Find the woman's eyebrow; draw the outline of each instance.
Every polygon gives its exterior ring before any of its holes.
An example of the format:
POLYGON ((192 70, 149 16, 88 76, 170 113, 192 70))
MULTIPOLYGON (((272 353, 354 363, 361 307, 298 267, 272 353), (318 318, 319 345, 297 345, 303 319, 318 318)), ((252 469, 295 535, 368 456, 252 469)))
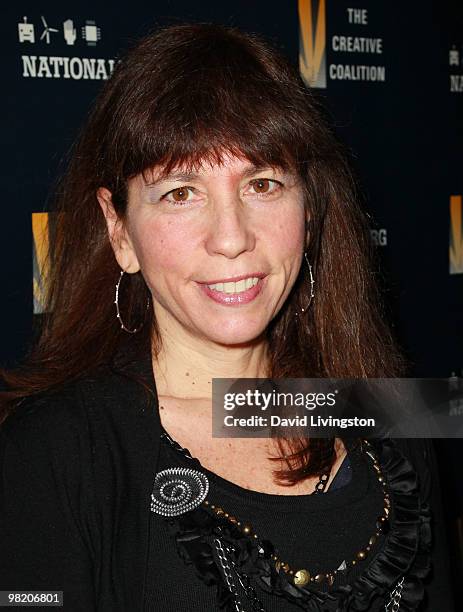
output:
MULTIPOLYGON (((177 172, 173 172, 166 175, 162 175, 155 179, 145 183, 145 186, 152 187, 162 182, 177 181, 185 182, 201 178, 202 174, 194 172, 187 173, 177 172)), ((246 177, 251 176, 259 172, 272 170, 270 171, 278 170, 269 165, 249 165, 238 174, 242 177, 246 177)))
POLYGON ((155 179, 148 182, 145 182, 145 186, 152 187, 162 182, 173 181, 189 181, 199 177, 199 174, 195 173, 170 173, 166 175, 162 175, 155 179))
POLYGON ((282 169, 280 169, 273 167, 269 165, 250 165, 241 173, 243 177, 246 177, 251 176, 260 172, 269 171, 282 171, 282 169))

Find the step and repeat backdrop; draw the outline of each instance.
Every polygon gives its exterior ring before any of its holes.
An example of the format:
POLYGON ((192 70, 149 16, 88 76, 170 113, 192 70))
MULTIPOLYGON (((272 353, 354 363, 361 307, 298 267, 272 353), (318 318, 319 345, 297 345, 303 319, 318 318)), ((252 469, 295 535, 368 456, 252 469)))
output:
MULTIPOLYGON (((21 360, 43 311, 43 254, 46 243, 49 197, 57 176, 65 167, 66 155, 101 85, 109 78, 120 54, 135 40, 156 26, 187 21, 204 21, 224 23, 262 34, 284 50, 299 68, 304 80, 322 96, 339 136, 348 144, 371 219, 371 238, 379 251, 384 273, 384 295, 402 345, 414 365, 413 376, 442 377, 463 376, 463 228, 462 217, 463 181, 462 155, 463 147, 463 3, 450 0, 413 0, 402 4, 383 0, 287 0, 157 1, 71 2, 18 0, 3 7, 1 26, 3 87, 0 104, 3 123, 1 155, 2 193, 0 260, 2 267, 0 364, 13 365, 21 360)), ((454 406, 455 416, 463 416, 463 406, 454 406)))
POLYGON ((156 4, 135 0, 129 3, 43 1, 10 3, 3 11, 1 31, 4 83, 0 104, 3 121, 1 159, 3 182, 1 260, 4 271, 2 275, 2 330, 0 348, 0 363, 13 364, 21 359, 42 309, 44 289, 41 273, 49 197, 55 180, 65 167, 66 155, 102 83, 109 78, 118 57, 130 43, 154 27, 187 20, 227 23, 265 35, 284 50, 299 67, 304 80, 323 98, 341 139, 348 143, 371 218, 371 237, 380 252, 384 273, 384 292, 399 336, 418 376, 460 376, 463 372, 463 240, 462 207, 463 10, 458 2, 414 1, 398 5, 384 0, 366 1, 325 0, 196 2, 159 0, 156 4))

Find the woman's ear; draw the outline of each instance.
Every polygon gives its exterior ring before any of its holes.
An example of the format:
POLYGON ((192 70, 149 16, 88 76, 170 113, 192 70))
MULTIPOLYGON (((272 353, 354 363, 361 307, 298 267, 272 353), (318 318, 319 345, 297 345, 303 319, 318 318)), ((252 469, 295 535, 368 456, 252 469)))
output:
POLYGON ((97 191, 96 195, 104 215, 106 222, 110 242, 116 258, 120 267, 125 271, 129 273, 136 273, 141 269, 126 227, 122 220, 118 216, 113 205, 111 192, 106 187, 100 187, 97 191))

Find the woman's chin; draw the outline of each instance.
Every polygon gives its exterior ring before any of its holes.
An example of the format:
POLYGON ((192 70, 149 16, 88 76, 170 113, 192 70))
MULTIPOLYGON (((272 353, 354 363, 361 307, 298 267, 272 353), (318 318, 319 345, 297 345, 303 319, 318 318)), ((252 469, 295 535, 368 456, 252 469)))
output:
POLYGON ((251 344, 260 338, 267 325, 265 321, 251 323, 244 325, 242 321, 235 324, 229 321, 226 323, 220 321, 216 323, 212 323, 206 328, 201 329, 203 336, 210 341, 223 345, 251 344))

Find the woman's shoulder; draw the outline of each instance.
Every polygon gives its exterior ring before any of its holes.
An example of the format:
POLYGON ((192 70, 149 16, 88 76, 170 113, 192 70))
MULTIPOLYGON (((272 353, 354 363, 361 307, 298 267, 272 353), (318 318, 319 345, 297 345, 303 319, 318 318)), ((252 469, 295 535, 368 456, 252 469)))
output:
POLYGON ((436 476, 434 468, 435 457, 433 444, 431 439, 417 438, 397 438, 393 440, 395 444, 411 464, 416 472, 422 496, 427 499, 430 497, 433 480, 436 476))
POLYGON ((47 489, 50 495, 63 500, 72 498, 72 504, 90 509, 98 506, 104 513, 107 502, 124 493, 123 489, 139 486, 140 481, 148 488, 151 476, 150 469, 155 460, 158 436, 157 419, 153 418, 154 412, 142 408, 146 405, 138 384, 106 367, 102 367, 52 390, 25 398, 14 409, 0 427, 0 468, 5 488, 12 483, 28 483, 28 490, 44 494, 47 489))
POLYGON ((79 377, 42 392, 22 398, 13 406, 9 415, 0 426, 0 434, 3 439, 20 444, 24 447, 42 445, 47 443, 64 454, 73 453, 73 446, 80 445, 83 437, 87 439, 101 438, 108 427, 128 427, 131 415, 135 418, 136 412, 145 410, 149 403, 149 399, 138 384, 131 378, 115 370, 109 364, 104 364, 79 377))
POLYGON ((23 397, 13 405, 9 414, 0 427, 0 448, 2 459, 12 465, 12 456, 21 457, 22 462, 34 464, 42 469, 49 464, 51 455, 61 462, 66 463, 66 458, 76 457, 76 449, 80 447, 80 452, 88 445, 82 445, 83 436, 88 436, 89 423, 87 407, 84 397, 85 381, 81 379, 66 382, 58 387, 23 397))
POLYGON ((67 381, 47 390, 22 397, 11 407, 9 415, 1 425, 0 430, 7 435, 12 435, 17 432, 31 428, 35 428, 42 423, 51 428, 64 422, 68 423, 79 418, 87 406, 84 397, 89 382, 95 380, 104 380, 103 372, 101 367, 95 375, 82 376, 74 380, 67 381))

